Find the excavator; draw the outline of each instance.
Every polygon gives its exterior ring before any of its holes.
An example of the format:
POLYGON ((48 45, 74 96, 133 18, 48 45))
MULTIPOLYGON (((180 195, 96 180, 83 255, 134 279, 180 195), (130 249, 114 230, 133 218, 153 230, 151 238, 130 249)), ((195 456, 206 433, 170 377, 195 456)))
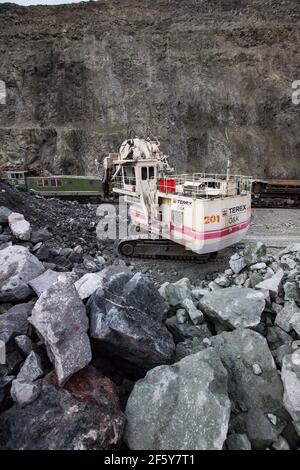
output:
POLYGON ((104 160, 104 183, 112 186, 113 193, 123 196, 128 205, 132 222, 143 235, 133 236, 120 241, 118 247, 119 252, 122 256, 133 257, 143 257, 208 260, 216 256, 218 251, 242 241, 250 225, 251 215, 251 195, 252 177, 231 174, 231 160, 228 161, 226 174, 193 173, 189 174, 174 174, 174 170, 169 163, 169 157, 161 151, 159 140, 143 139, 135 137, 124 141, 121 145, 118 153, 110 154, 104 160))

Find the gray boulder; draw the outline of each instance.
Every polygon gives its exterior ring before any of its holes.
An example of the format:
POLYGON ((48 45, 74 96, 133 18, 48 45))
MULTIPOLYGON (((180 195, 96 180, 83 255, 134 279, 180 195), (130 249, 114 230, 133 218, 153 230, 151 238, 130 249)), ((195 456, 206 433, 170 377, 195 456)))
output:
POLYGON ((35 231, 31 234, 31 239, 30 239, 33 244, 37 244, 38 243, 47 241, 51 236, 51 234, 46 228, 42 228, 35 231))
POLYGON ((28 356, 23 364, 17 377, 18 380, 21 380, 25 382, 32 382, 36 380, 42 376, 44 372, 42 366, 40 357, 33 351, 28 355, 28 356))
POLYGON ((283 359, 281 375, 282 380, 284 388, 284 395, 283 399, 285 407, 297 425, 295 427, 299 433, 300 437, 300 350, 296 350, 293 354, 285 356, 283 359))
POLYGON ((243 251, 243 256, 245 261, 247 265, 250 265, 258 263, 262 261, 262 260, 266 255, 266 246, 261 242, 257 242, 257 243, 246 246, 243 251))
POLYGON ((253 327, 259 324, 261 317, 261 315, 265 307, 265 302, 264 297, 261 293, 249 288, 230 287, 215 291, 204 296, 199 302, 200 306, 212 321, 216 320, 222 324, 230 328, 247 327, 253 327))
POLYGON ((30 287, 34 290, 38 297, 39 296, 50 287, 53 283, 57 281, 59 276, 61 273, 48 269, 39 276, 34 279, 28 283, 30 287))
POLYGON ((100 351, 102 350, 107 354, 124 359, 129 362, 146 369, 160 364, 169 362, 175 347, 172 336, 162 323, 167 309, 167 305, 151 281, 139 273, 134 275, 127 273, 119 273, 110 277, 94 294, 88 301, 88 310, 90 314, 90 335, 95 339, 100 351))
POLYGON ((11 396, 15 403, 17 403, 21 408, 33 402, 38 396, 40 392, 40 388, 38 384, 34 384, 21 379, 17 379, 12 382, 11 391, 11 396))
POLYGON ((202 339, 211 336, 211 333, 206 323, 199 325, 195 325, 190 322, 180 323, 177 321, 177 317, 173 316, 166 320, 166 325, 169 330, 173 335, 176 342, 181 342, 187 339, 191 339, 195 338, 202 339))
POLYGON ((300 243, 294 243, 289 245, 279 253, 279 257, 280 257, 287 254, 291 253, 300 252, 300 243))
POLYGON ((35 293, 39 296, 49 288, 55 282, 59 279, 65 279, 69 278, 73 282, 78 281, 78 276, 73 272, 57 272, 49 269, 39 276, 28 283, 35 293))
POLYGON ((241 272, 247 265, 246 261, 245 261, 244 257, 243 257, 236 253, 237 254, 232 255, 229 262, 230 267, 235 274, 237 274, 241 272))
POLYGON ((163 284, 159 290, 159 292, 169 305, 172 306, 181 305, 182 301, 186 299, 192 299, 192 288, 190 282, 188 278, 183 278, 178 281, 174 283, 167 283, 163 284))
POLYGON ((267 332, 266 337, 269 347, 271 351, 276 349, 284 345, 291 345, 293 340, 292 339, 290 335, 289 335, 279 327, 277 326, 270 326, 272 327, 267 327, 267 332))
POLYGON ((43 273, 45 269, 40 261, 35 256, 30 253, 28 249, 22 246, 10 246, 0 251, 0 302, 18 302, 24 300, 32 294, 33 292, 28 283, 33 279, 43 273))
POLYGON ((26 335, 28 328, 28 318, 32 311, 33 307, 33 303, 30 302, 28 303, 19 304, 11 308, 6 312, 0 316, 0 340, 7 344, 14 336, 22 335, 26 335))
POLYGON ((31 236, 31 227, 29 222, 25 220, 24 216, 20 213, 12 212, 8 217, 8 221, 11 231, 16 238, 23 241, 29 241, 31 236))
POLYGON ((79 295, 82 300, 84 300, 90 297, 98 288, 102 286, 103 282, 102 275, 101 277, 101 272, 99 273, 88 273, 83 276, 77 281, 75 282, 75 286, 79 295))
POLYGON ((246 434, 232 434, 227 437, 226 443, 228 450, 251 450, 251 444, 246 434))
POLYGON ((284 284, 285 300, 288 301, 293 301, 300 303, 300 289, 299 284, 298 286, 296 282, 287 282, 284 284))
POLYGON ((230 427, 232 432, 246 433, 254 449, 265 449, 280 435, 286 424, 287 416, 283 407, 283 387, 272 356, 265 339, 258 333, 249 329, 238 329, 231 332, 225 332, 210 338, 213 347, 217 350, 228 373, 228 392, 233 406, 231 423, 230 427), (261 373, 257 376, 253 368, 253 364, 259 365, 261 373))
POLYGON ((89 339, 87 334, 88 326, 88 319, 86 313, 85 307, 78 294, 72 282, 69 278, 62 278, 56 282, 46 291, 42 294, 36 303, 29 321, 36 329, 46 345, 49 358, 54 364, 58 379, 59 384, 62 385, 75 373, 87 365, 91 360, 91 349, 89 339))
MULTIPOLYGON (((208 347, 202 339, 195 337, 195 338, 181 342, 179 342, 176 346, 174 357, 174 360, 177 362, 184 358, 185 357, 203 350, 207 348, 208 347)), ((205 340, 209 341, 208 338, 204 338, 205 340)))
POLYGON ((33 348, 31 339, 28 336, 24 335, 19 335, 14 338, 14 341, 18 349, 22 354, 22 355, 27 357, 31 352, 33 348))
POLYGON ((185 298, 181 303, 182 307, 184 307, 188 314, 192 322, 196 325, 203 323, 204 319, 203 313, 198 309, 195 307, 194 303, 191 299, 185 298))
POLYGON ((271 277, 255 285, 256 290, 257 289, 263 289, 268 290, 276 297, 278 294, 282 279, 283 279, 284 274, 283 270, 280 269, 271 277))
POLYGON ((8 223, 8 218, 12 211, 6 207, 2 206, 0 206, 0 225, 7 225, 8 223))
POLYGON ((275 324, 279 326, 282 329, 287 332, 290 332, 292 329, 291 320, 295 314, 299 314, 300 310, 294 300, 289 301, 285 302, 284 306, 276 316, 275 320, 275 324))
POLYGON ((146 377, 136 383, 127 403, 126 409, 127 425, 125 433, 125 439, 130 448, 134 450, 217 450, 221 449, 226 438, 230 413, 230 402, 227 395, 227 374, 216 351, 210 348, 192 355, 171 366, 161 366, 153 369, 147 373, 146 377))
POLYGON ((283 436, 279 436, 277 440, 274 443, 273 441, 272 447, 273 449, 278 451, 285 450, 290 450, 290 447, 288 442, 283 436))

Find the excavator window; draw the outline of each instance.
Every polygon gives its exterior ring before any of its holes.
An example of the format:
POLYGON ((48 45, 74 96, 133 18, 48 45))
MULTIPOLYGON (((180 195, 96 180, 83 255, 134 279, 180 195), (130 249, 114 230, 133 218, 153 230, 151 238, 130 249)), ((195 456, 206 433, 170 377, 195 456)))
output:
POLYGON ((147 176, 148 176, 147 173, 148 173, 147 171, 147 167, 142 167, 142 180, 146 180, 148 179, 147 176))
POLYGON ((154 178, 154 167, 149 167, 149 179, 150 179, 154 178))
POLYGON ((135 171, 133 167, 124 167, 123 170, 124 180, 124 184, 136 185, 135 171))

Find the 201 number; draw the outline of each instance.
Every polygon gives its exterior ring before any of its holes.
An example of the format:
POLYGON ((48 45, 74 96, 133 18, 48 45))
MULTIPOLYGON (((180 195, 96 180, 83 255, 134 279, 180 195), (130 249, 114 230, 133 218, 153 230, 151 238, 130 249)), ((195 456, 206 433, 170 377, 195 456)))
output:
POLYGON ((218 215, 213 215, 211 216, 205 216, 204 219, 204 224, 209 224, 213 223, 220 222, 220 216, 218 215))

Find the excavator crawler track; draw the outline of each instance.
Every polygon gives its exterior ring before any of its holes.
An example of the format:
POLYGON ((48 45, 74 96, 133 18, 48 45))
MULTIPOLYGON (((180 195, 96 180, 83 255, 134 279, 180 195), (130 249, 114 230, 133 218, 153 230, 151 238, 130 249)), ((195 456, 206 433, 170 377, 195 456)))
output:
POLYGON ((128 239, 121 241, 118 245, 118 251, 121 256, 129 258, 156 259, 192 260, 201 263, 205 263, 216 258, 217 253, 199 254, 188 250, 183 246, 170 240, 158 239, 151 239, 135 238, 133 239, 128 239))

